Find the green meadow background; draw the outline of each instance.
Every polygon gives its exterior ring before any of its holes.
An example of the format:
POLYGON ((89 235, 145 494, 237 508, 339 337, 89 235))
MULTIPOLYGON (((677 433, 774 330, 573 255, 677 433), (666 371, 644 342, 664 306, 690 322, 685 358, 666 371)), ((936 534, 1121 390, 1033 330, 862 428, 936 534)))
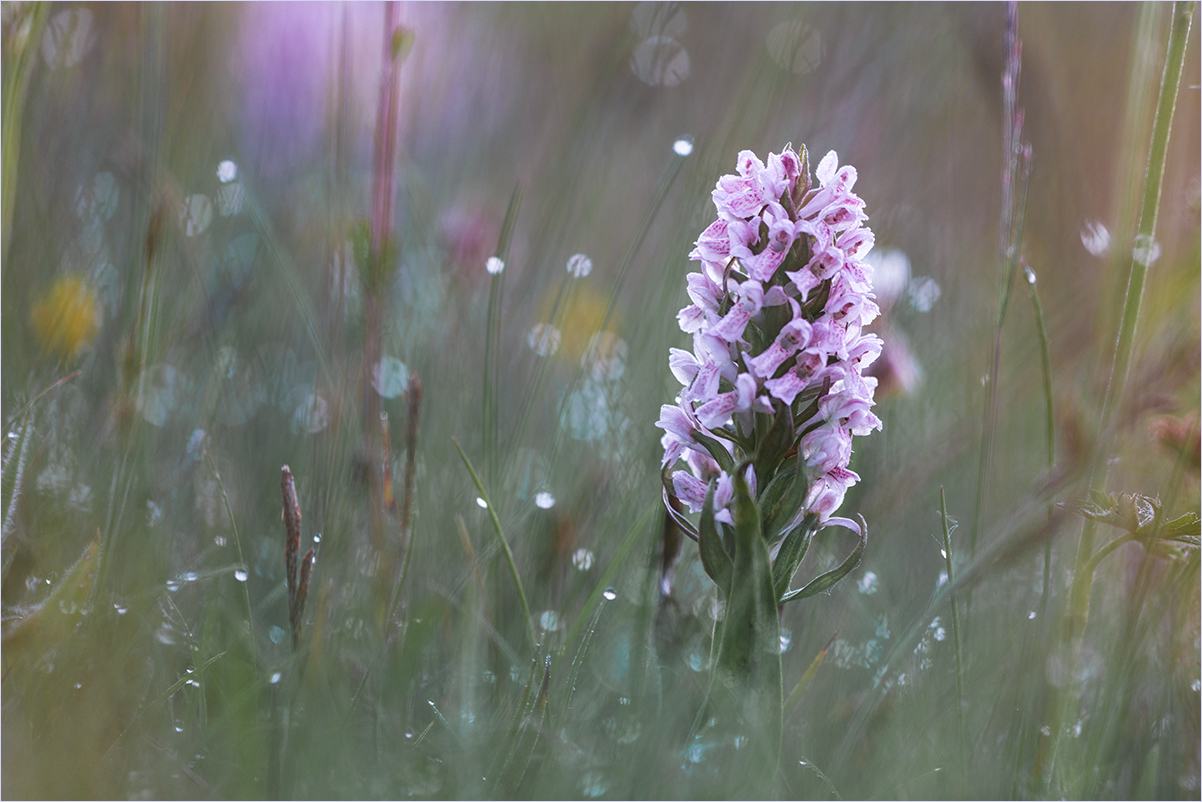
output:
MULTIPOLYGON (((2 405, 5 430, 3 577, 3 796, 7 798, 686 798, 740 796, 740 762, 712 759, 690 732, 705 697, 717 594, 687 538, 665 584, 661 489, 658 411, 680 388, 667 369, 668 348, 690 346, 676 325, 693 241, 715 215, 709 192, 745 148, 765 157, 789 144, 854 165, 873 231, 882 305, 877 434, 856 440, 852 469, 862 476, 841 510, 867 519, 870 539, 861 567, 832 590, 782 610, 785 740, 773 793, 781 798, 1197 798, 1200 792, 1198 552, 1158 555, 1128 543, 1099 562, 1079 655, 1059 645, 1099 418, 1122 308, 1172 10, 1168 4, 1019 4, 1021 141, 1031 144, 1020 253, 1037 281, 1005 277, 1002 256, 1005 4, 636 4, 412 3, 395 10, 408 33, 391 41, 383 4, 43 4, 3 3, 2 405), (281 465, 295 475, 305 549, 316 554, 298 644, 293 648, 284 576, 281 465), (397 54, 395 168, 383 176, 373 154, 385 64, 397 54), (392 260, 371 258, 374 179, 392 193, 392 260), (948 566, 971 577, 958 594, 960 672, 946 585, 948 566), (1054 411, 1049 422, 1034 287, 1046 330, 1054 411), (940 491, 945 492, 952 554, 944 555, 940 491), (566 269, 575 253, 589 257, 587 275, 566 269), (503 273, 484 267, 500 251, 503 273)), ((1168 518, 1199 511, 1199 65, 1196 25, 1189 37, 1131 370, 1104 456, 1110 492, 1158 497, 1168 518)), ((812 577, 843 559, 851 536, 835 528, 818 536, 800 572, 812 577)), ((1122 533, 1101 524, 1099 545, 1122 533)))

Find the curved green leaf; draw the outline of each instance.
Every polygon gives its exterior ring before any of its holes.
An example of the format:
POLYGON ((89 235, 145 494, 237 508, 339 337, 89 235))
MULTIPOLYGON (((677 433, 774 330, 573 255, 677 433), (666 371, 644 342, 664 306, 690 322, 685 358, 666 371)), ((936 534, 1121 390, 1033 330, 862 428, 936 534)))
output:
POLYGON ((858 543, 849 556, 838 567, 819 576, 800 589, 785 593, 780 600, 781 604, 797 599, 807 598, 830 588, 858 566, 866 547, 867 539, 867 527, 862 517, 858 543))
POLYGON ((725 598, 730 598, 732 577, 734 564, 724 546, 714 518, 713 502, 715 482, 711 481, 708 487, 701 514, 699 530, 699 550, 702 563, 706 572, 719 588, 725 598))

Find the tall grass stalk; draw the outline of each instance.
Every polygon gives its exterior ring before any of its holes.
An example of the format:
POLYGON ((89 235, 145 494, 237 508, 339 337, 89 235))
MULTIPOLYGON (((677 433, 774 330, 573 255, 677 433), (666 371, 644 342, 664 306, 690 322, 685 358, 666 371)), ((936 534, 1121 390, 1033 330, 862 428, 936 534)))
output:
MULTIPOLYGON (((961 743, 966 751, 966 759, 971 759, 971 745, 966 736, 964 716, 964 676, 963 649, 961 635, 959 611, 954 593, 949 593, 949 601, 951 608, 956 669, 957 715, 961 743)), ((954 586, 954 563, 950 537, 951 532, 947 510, 945 490, 940 486, 940 505, 944 554, 949 586, 954 586)))
MULTIPOLYGON (((969 555, 975 554, 985 509, 998 422, 998 405, 1003 326, 1020 251, 1026 206, 1026 196, 1031 160, 1031 149, 1021 143, 1024 111, 1016 105, 1021 67, 1021 44, 1017 31, 1017 3, 1011 2, 1008 7, 1006 35, 1006 65, 1003 74, 1003 161, 1001 223, 999 233, 999 304, 995 322, 990 366, 986 378, 986 390, 981 432, 981 441, 972 525, 969 541, 969 555)), ((966 609, 971 609, 971 595, 966 601, 966 609)))
POLYGON ((484 443, 486 476, 491 483, 498 478, 499 456, 499 395, 500 379, 499 352, 501 340, 501 313, 506 262, 522 198, 522 187, 519 182, 514 188, 510 196, 497 247, 494 255, 501 263, 501 270, 491 276, 485 334, 483 403, 482 410, 483 414, 482 429, 484 443))
MULTIPOLYGON (((218 487, 226 513, 230 523, 240 566, 243 571, 247 571, 247 564, 244 558, 240 537, 231 505, 225 487, 218 469, 209 451, 205 449, 204 454, 218 487)), ((237 581, 241 588, 246 608, 247 622, 251 652, 252 666, 257 674, 258 670, 257 661, 257 643, 255 633, 253 608, 249 596, 248 581, 237 581)))
MULTIPOLYGON (((1055 411, 1050 352, 1050 342, 1037 286, 1037 275, 1023 260, 1022 264, 1034 312, 1040 346, 1040 355, 1042 372, 1045 415, 1045 443, 1047 466, 1049 473, 1055 464, 1055 411)), ((1052 557, 1051 540, 1045 545, 1043 582, 1040 603, 1040 621, 1045 620, 1051 585, 1051 561, 1052 557)), ((1053 509, 1052 502, 1048 502, 1048 517, 1052 517, 1053 509)))
POLYGON ((477 489, 488 511, 492 525, 504 555, 518 594, 531 646, 538 644, 527 599, 515 562, 512 551, 504 534, 496 509, 487 492, 476 470, 456 439, 451 438, 477 489))
POLYGON ((22 121, 25 99, 49 10, 49 3, 35 2, 26 10, 15 12, 25 16, 15 37, 19 41, 5 42, 2 111, 3 117, 0 126, 2 141, 2 198, 0 202, 3 211, 2 252, 0 263, 7 268, 12 229, 23 126, 22 121))

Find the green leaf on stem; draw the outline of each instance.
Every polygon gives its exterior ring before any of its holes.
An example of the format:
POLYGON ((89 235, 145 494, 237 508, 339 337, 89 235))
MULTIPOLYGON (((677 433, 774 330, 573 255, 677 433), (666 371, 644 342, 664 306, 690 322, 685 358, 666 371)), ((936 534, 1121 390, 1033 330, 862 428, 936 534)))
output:
POLYGON ((701 513, 698 542, 701 561, 706 572, 719 588, 725 598, 730 598, 731 586, 734 564, 723 543, 718 531, 713 511, 715 483, 712 479, 709 484, 701 513))
POLYGON ((797 599, 807 598, 830 588, 857 567, 865 551, 867 540, 867 530, 866 523, 861 516, 861 524, 858 543, 851 553, 838 567, 819 576, 803 587, 799 589, 785 593, 780 600, 781 604, 797 599))

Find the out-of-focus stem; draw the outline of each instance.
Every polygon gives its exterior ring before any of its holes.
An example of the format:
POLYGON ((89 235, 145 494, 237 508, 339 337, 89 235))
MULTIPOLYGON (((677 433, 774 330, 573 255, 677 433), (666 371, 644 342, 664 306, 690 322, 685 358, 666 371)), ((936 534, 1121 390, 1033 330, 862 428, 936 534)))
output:
MULTIPOLYGON (((961 741, 965 748, 969 748, 969 741, 965 738, 963 670, 963 655, 959 615, 955 593, 950 591, 949 598, 951 610, 956 663, 956 677, 958 721, 961 741)), ((944 488, 940 487, 941 516, 943 536, 943 548, 949 588, 954 585, 953 553, 950 542, 950 532, 944 488)))

